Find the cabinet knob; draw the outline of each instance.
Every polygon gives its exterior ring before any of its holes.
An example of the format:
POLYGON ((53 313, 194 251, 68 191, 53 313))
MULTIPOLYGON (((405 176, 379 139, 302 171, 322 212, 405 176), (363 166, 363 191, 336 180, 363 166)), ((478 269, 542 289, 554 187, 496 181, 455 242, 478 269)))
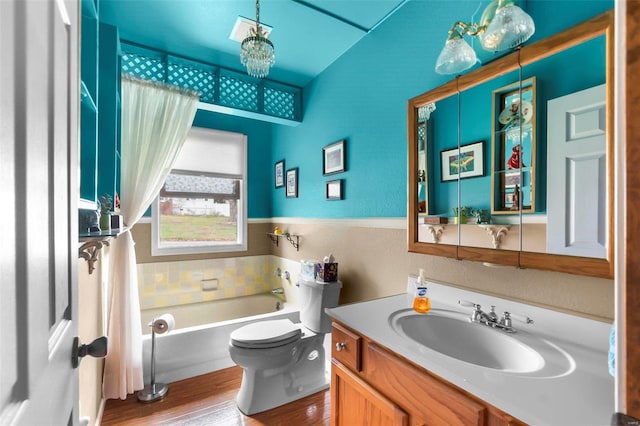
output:
POLYGON ((342 342, 339 342, 335 344, 336 350, 337 351, 339 352, 346 348, 346 343, 342 342))

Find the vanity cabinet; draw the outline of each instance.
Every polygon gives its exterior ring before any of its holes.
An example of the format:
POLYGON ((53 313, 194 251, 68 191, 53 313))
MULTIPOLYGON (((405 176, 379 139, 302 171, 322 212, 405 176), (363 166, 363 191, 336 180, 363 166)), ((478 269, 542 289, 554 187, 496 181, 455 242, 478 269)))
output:
POLYGON ((505 425, 524 425, 524 423, 470 394, 433 375, 426 370, 404 359, 373 341, 334 321, 332 325, 331 424, 335 426, 374 425, 505 425))

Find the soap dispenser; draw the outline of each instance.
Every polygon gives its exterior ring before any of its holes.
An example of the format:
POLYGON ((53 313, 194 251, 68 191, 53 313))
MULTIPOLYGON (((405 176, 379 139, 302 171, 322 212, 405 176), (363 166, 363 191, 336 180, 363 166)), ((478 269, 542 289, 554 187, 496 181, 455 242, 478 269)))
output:
POLYGON ((427 283, 424 269, 419 269, 419 276, 417 280, 415 290, 413 304, 413 308, 416 312, 421 313, 429 313, 431 306, 429 298, 427 296, 427 283))

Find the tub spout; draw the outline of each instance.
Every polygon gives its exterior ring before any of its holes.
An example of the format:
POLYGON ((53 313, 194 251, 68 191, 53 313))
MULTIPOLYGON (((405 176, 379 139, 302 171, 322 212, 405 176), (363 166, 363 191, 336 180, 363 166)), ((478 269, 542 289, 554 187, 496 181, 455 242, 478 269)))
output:
POLYGON ((271 293, 274 294, 284 294, 284 288, 280 287, 281 288, 276 288, 271 290, 271 293))

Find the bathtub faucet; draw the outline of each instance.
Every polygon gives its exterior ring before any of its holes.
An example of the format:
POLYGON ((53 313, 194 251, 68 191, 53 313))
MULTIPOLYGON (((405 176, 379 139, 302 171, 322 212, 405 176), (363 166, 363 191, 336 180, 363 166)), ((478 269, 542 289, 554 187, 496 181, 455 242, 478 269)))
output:
POLYGON ((271 293, 274 294, 284 294, 284 288, 282 287, 278 288, 276 288, 271 290, 271 293))

